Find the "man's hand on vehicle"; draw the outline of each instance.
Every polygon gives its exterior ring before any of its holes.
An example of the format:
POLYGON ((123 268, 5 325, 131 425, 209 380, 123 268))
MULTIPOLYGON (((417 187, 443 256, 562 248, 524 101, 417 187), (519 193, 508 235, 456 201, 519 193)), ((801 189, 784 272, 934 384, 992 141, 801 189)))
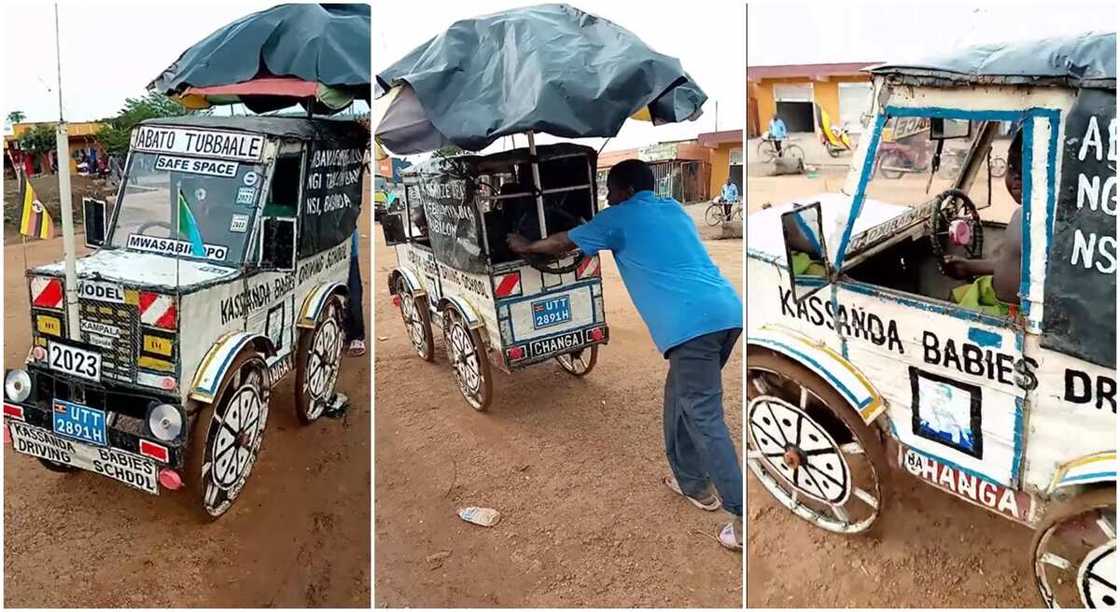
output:
POLYGON ((516 233, 507 234, 507 244, 511 251, 518 254, 523 254, 527 253, 530 242, 524 237, 516 233))
POLYGON ((507 234, 507 244, 513 252, 520 255, 530 254, 538 254, 558 256, 575 249, 576 245, 568 238, 567 231, 553 234, 542 240, 531 242, 519 234, 515 233, 507 234))

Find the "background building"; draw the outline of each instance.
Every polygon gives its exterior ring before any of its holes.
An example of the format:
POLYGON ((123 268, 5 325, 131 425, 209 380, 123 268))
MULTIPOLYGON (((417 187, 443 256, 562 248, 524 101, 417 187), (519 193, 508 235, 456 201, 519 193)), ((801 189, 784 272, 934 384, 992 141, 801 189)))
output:
POLYGON ((871 82, 869 75, 859 70, 882 62, 855 62, 850 63, 798 64, 747 67, 748 112, 748 138, 756 138, 764 132, 771 118, 776 115, 782 118, 790 132, 816 132, 818 123, 813 104, 818 104, 830 117, 834 125, 846 127, 852 134, 862 132, 861 116, 870 109, 871 82))
POLYGON ((606 187, 606 174, 615 164, 626 159, 636 158, 649 163, 657 181, 657 191, 659 195, 672 197, 682 203, 708 200, 720 193, 720 189, 730 175, 742 194, 742 131, 738 129, 699 134, 696 139, 658 143, 638 148, 603 152, 598 159, 598 185, 601 196, 605 199, 606 187))
MULTIPOLYGON (((79 155, 79 151, 94 150, 98 158, 106 154, 101 144, 97 141, 95 135, 107 125, 99 122, 67 122, 67 132, 69 143, 70 174, 77 174, 77 159, 79 155)), ((18 148, 18 140, 37 126, 44 125, 54 129, 56 122, 28 122, 26 123, 16 123, 11 126, 13 133, 4 136, 6 148, 11 147, 18 148)), ((43 160, 36 159, 37 163, 43 160)))

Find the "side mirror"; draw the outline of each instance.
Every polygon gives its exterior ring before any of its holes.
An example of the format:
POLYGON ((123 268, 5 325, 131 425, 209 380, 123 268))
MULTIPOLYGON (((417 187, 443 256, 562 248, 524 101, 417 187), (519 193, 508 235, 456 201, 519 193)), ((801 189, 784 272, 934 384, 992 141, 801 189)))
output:
POLYGON ((819 201, 814 203, 797 207, 781 215, 781 220, 792 293, 796 301, 800 302, 828 284, 831 274, 827 248, 825 244, 821 212, 819 201))
POLYGON ((98 248, 103 246, 107 232, 107 202, 90 198, 82 198, 83 222, 85 233, 85 243, 87 247, 98 248))
POLYGON ((971 122, 967 120, 931 118, 929 140, 934 141, 940 141, 954 139, 971 138, 971 122))
POLYGON ((264 269, 282 271, 291 271, 295 269, 296 249, 296 218, 264 217, 262 225, 260 251, 261 255, 260 266, 264 269))
POLYGON ((404 216, 405 212, 402 210, 388 212, 382 216, 381 224, 386 244, 389 246, 400 244, 405 242, 407 238, 404 226, 404 216))

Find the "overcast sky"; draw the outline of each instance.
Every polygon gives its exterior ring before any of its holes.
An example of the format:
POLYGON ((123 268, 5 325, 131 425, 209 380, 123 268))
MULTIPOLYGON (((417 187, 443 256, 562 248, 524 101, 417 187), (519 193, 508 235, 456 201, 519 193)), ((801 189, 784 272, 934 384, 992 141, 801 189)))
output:
POLYGON ((797 3, 793 2, 751 2, 747 9, 748 65, 908 60, 973 44, 1041 38, 1056 35, 1081 33, 1092 30, 1115 30, 1117 19, 1117 3, 1055 1, 1048 4, 986 1, 982 2, 874 3, 840 2, 797 3))
MULTIPOLYGON (((719 101, 718 130, 741 130, 745 122, 744 3, 733 0, 693 0, 689 2, 606 0, 567 0, 575 7, 610 20, 634 33, 656 51, 679 58, 684 68, 709 96, 702 116, 694 122, 655 126, 646 122, 628 121, 619 134, 607 144, 606 150, 628 148, 664 141, 694 138, 698 133, 714 131, 716 124, 715 100, 719 101)), ((399 1, 374 0, 372 53, 374 73, 386 68, 416 47, 448 28, 454 21, 533 4, 529 1, 503 0, 431 0, 399 1)), ((599 139, 582 139, 593 147, 603 142, 599 139)), ((523 138, 517 138, 517 146, 526 146, 523 138)), ((538 143, 554 140, 541 136, 538 143)))
MULTIPOLYGON (((244 15, 272 6, 273 2, 246 0, 175 2, 115 2, 62 0, 59 4, 59 17, 65 118, 69 121, 85 121, 116 115, 126 98, 145 95, 145 86, 185 50, 212 32, 244 15)), ((28 121, 50 121, 58 118, 58 107, 53 2, 31 2, 3 2, 4 72, 4 117, 13 110, 24 111, 28 121)))

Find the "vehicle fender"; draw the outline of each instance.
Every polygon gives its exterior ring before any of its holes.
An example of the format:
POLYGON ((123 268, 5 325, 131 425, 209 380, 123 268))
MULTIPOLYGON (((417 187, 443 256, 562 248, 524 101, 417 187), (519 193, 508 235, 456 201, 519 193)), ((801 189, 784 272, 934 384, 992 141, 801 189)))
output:
POLYGON ((406 268, 395 268, 389 275, 389 295, 397 295, 397 278, 403 278, 406 285, 408 285, 408 289, 415 296, 427 295, 428 293, 420 283, 420 279, 416 277, 416 273, 406 268))
POLYGON ((252 345, 254 349, 267 357, 275 356, 275 348, 271 340, 266 336, 249 332, 229 332, 219 338, 203 358, 190 386, 189 398, 208 404, 213 402, 229 368, 236 356, 246 347, 252 345))
POLYGON ((310 329, 315 327, 319 316, 329 296, 337 294, 345 297, 348 293, 344 284, 335 281, 321 284, 309 292, 305 297, 296 320, 296 327, 310 329))
POLYGON ((1048 489, 1047 493, 1052 494, 1060 489, 1096 483, 1108 482, 1115 483, 1117 479, 1117 457, 1115 451, 1102 451, 1078 458, 1058 466, 1055 471, 1048 489))
POLYGON ((458 297, 451 296, 442 298, 439 302, 438 308, 441 313, 448 308, 453 308, 466 322, 469 329, 476 329, 482 327, 483 321, 474 308, 467 302, 458 297))
POLYGON ((865 424, 871 424, 886 408, 886 402, 871 382, 860 370, 841 355, 823 343, 791 329, 771 324, 750 332, 746 340, 746 348, 757 347, 774 351, 806 367, 835 389, 859 415, 865 424))

